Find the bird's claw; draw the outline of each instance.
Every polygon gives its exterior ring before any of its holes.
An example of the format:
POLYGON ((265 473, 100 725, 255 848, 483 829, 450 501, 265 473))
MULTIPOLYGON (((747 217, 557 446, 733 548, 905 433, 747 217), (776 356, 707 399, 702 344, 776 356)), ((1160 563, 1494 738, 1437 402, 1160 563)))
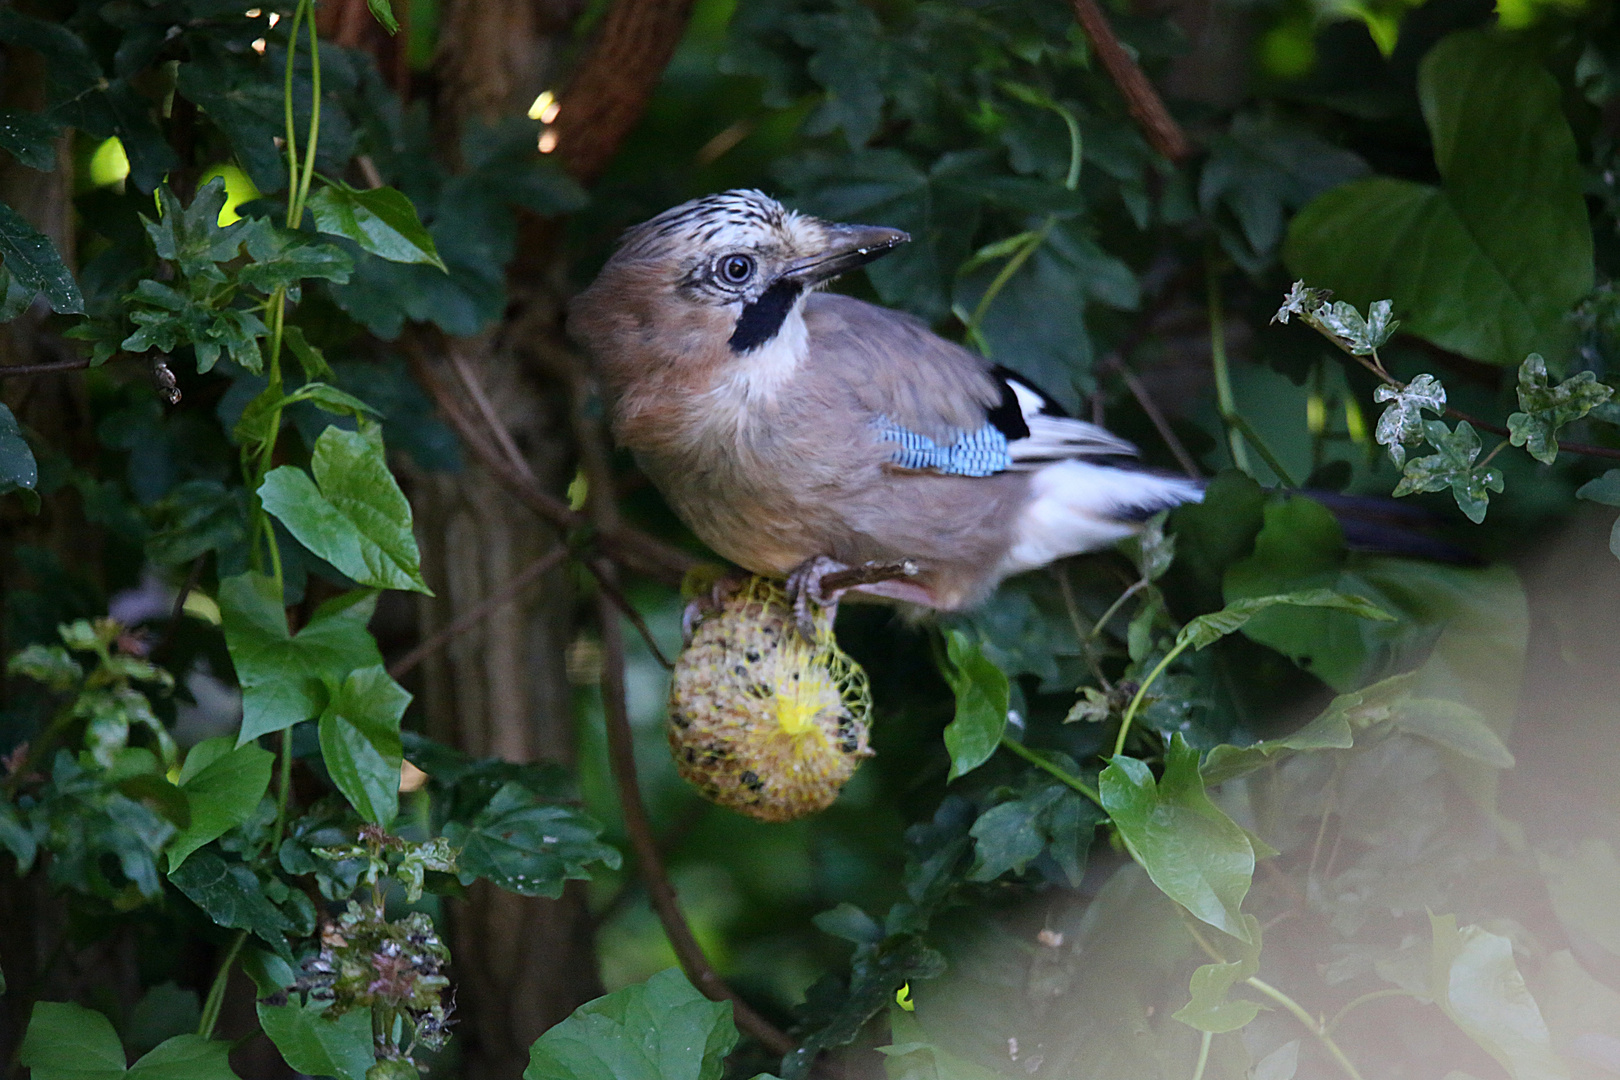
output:
POLYGON ((817 611, 825 613, 828 625, 835 619, 839 600, 845 590, 836 590, 830 595, 823 590, 823 580, 829 575, 850 569, 846 565, 826 556, 817 556, 805 561, 788 576, 786 583, 786 590, 794 613, 796 626, 802 638, 807 642, 814 642, 817 635, 817 611))
POLYGON ((722 610, 727 600, 743 586, 743 580, 729 574, 716 579, 712 585, 689 601, 683 610, 681 624, 683 647, 690 646, 698 626, 705 618, 722 610))

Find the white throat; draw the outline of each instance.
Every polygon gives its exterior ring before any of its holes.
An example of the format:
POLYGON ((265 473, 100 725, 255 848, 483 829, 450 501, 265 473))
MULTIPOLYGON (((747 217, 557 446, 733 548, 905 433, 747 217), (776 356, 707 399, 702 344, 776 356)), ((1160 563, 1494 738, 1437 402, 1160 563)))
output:
POLYGON ((763 345, 736 358, 731 372, 715 387, 714 396, 744 409, 774 402, 781 390, 792 378, 809 352, 808 330, 803 315, 803 297, 801 297, 786 316, 776 334, 763 345))

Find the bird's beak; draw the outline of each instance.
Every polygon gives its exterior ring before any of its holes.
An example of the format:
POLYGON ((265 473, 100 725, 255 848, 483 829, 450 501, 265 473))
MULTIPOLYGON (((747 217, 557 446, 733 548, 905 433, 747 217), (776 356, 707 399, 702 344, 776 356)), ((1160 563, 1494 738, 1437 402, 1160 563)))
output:
POLYGON ((781 277, 795 281, 808 288, 871 262, 910 240, 909 234, 900 230, 884 227, 839 224, 828 226, 826 249, 816 255, 790 265, 781 277))

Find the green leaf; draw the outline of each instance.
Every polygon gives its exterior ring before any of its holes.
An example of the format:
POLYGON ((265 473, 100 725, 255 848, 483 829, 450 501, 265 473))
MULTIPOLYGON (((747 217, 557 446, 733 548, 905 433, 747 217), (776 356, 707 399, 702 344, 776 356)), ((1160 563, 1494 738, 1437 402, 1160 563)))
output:
POLYGON ((1620 469, 1610 469, 1601 476, 1582 485, 1576 492, 1577 497, 1606 505, 1620 507, 1620 469))
POLYGON ((125 1055, 117 1035, 106 1015, 75 1004, 42 1001, 35 1004, 19 1054, 20 1063, 31 1070, 36 1080, 120 1080, 125 1074, 125 1055))
POLYGON ((238 271, 238 281, 268 296, 277 288, 287 288, 290 296, 296 298, 299 284, 307 279, 323 279, 341 284, 348 281, 353 270, 353 260, 347 252, 333 244, 312 239, 287 230, 277 229, 262 220, 254 220, 255 227, 244 238, 252 260, 238 271))
POLYGON ((218 175, 198 189, 189 206, 183 208, 171 189, 165 184, 158 189, 159 215, 157 222, 143 217, 143 225, 159 257, 176 263, 185 278, 223 285, 227 278, 217 264, 237 259, 244 241, 265 225, 245 218, 222 227, 217 221, 227 198, 224 178, 218 175))
POLYGON ((412 696, 395 682, 380 664, 350 672, 319 719, 319 738, 324 761, 334 783, 365 820, 386 827, 397 816, 400 773, 403 758, 399 723, 412 696))
POLYGON ((399 24, 393 13, 389 0, 367 0, 369 10, 377 20, 390 35, 396 34, 399 29, 399 24))
POLYGON ((1500 1063, 1514 1080, 1568 1080, 1568 1073, 1552 1049, 1550 1032, 1514 961, 1512 941, 1476 925, 1458 928, 1455 915, 1431 915, 1432 945, 1430 994, 1460 1030, 1500 1063))
POLYGON ((321 188, 310 197, 307 203, 319 232, 343 237, 355 242, 365 251, 392 262, 429 264, 445 272, 446 268, 438 254, 431 236, 419 220, 415 207, 405 195, 389 186, 362 191, 340 184, 321 188))
POLYGON ((296 637, 288 632, 284 609, 272 578, 251 573, 223 580, 218 597, 226 641, 243 693, 243 719, 238 746, 320 714, 327 707, 327 683, 340 684, 353 670, 382 664, 381 656, 366 626, 375 608, 375 593, 354 591, 323 603, 296 637))
POLYGON ((1131 851, 1160 890, 1198 918, 1242 941, 1250 941, 1250 933, 1240 909, 1254 873, 1255 855, 1247 833, 1209 800, 1198 767, 1198 753, 1176 732, 1167 750, 1164 776, 1156 782, 1146 763, 1123 755, 1114 757, 1099 777, 1099 791, 1105 808, 1131 851))
POLYGON ((1420 442, 1424 436, 1422 411, 1426 409, 1441 417, 1445 414, 1447 398, 1444 386, 1432 376, 1421 373, 1402 389, 1380 384, 1374 391, 1374 401, 1390 403, 1378 420, 1375 431, 1375 442, 1385 447, 1397 468, 1404 466, 1407 445, 1420 442))
POLYGON ((0 108, 0 148, 11 154, 21 163, 42 173, 54 170, 56 163, 56 142, 61 126, 45 115, 12 108, 0 108))
POLYGON ((1173 1014, 1174 1018, 1200 1031, 1218 1034, 1239 1030, 1256 1018, 1263 1007, 1250 1000, 1229 998, 1229 992, 1234 985, 1256 973, 1257 965, 1241 961, 1226 963, 1212 963, 1201 966, 1194 971, 1190 981, 1191 1001, 1173 1014))
POLYGON ((679 971, 671 968, 637 984, 582 1005, 572 1015, 543 1034, 532 1046, 524 1080, 721 1080, 724 1059, 738 1041, 730 1002, 712 1002, 695 990, 679 971))
POLYGON ((1495 364, 1514 363, 1531 351, 1560 356, 1571 339, 1564 314, 1592 288, 1593 244, 1576 144, 1564 114, 1558 82, 1542 67, 1533 44, 1483 29, 1454 33, 1435 46, 1420 64, 1419 93, 1443 186, 1438 187, 1384 177, 1359 180, 1325 193, 1294 217, 1284 250, 1290 271, 1359 305, 1390 297, 1404 314, 1407 331, 1467 357, 1495 364))
POLYGON ((433 595, 421 577, 419 552, 412 530, 411 508, 387 466, 379 434, 344 431, 334 426, 326 429, 316 441, 311 463, 314 479, 295 467, 283 466, 271 471, 258 491, 265 509, 280 520, 300 543, 358 583, 377 588, 399 588, 433 595))
POLYGON ((450 821, 443 833, 458 850, 457 866, 464 884, 482 876, 504 890, 532 896, 559 897, 566 880, 588 880, 591 862, 615 869, 620 865, 620 852, 598 840, 602 827, 576 808, 546 801, 517 781, 505 782, 483 808, 468 822, 450 821))
POLYGON ((286 997, 286 991, 298 977, 282 958, 252 949, 242 964, 253 978, 258 989, 257 1012, 261 1026, 292 1070, 303 1075, 333 1077, 339 1080, 364 1080, 376 1059, 372 1035, 372 1015, 370 1007, 353 1008, 337 1016, 330 1015, 330 1003, 313 1000, 275 1004, 286 997))
POLYGON ((191 817, 190 824, 175 836, 168 853, 170 870, 180 866, 193 851, 252 817, 268 787, 271 778, 274 755, 252 743, 233 748, 234 740, 225 735, 199 743, 188 752, 177 784, 185 794, 191 817))
POLYGON ((283 327, 283 341, 298 361, 308 382, 328 380, 332 378, 333 372, 322 351, 308 341, 303 329, 297 325, 289 324, 283 327))
POLYGON ((994 754, 1006 725, 1010 694, 1010 686, 1006 675, 984 656, 977 642, 961 631, 951 630, 946 633, 948 663, 944 675, 956 698, 955 717, 944 731, 944 741, 952 761, 948 780, 954 780, 982 764, 994 754))
POLYGON ((23 437, 14 415, 4 404, 0 404, 0 496, 19 490, 33 491, 38 481, 37 463, 30 447, 23 437))
POLYGON ((167 1040, 137 1060, 127 1072, 128 1080, 236 1080, 229 1065, 228 1058, 232 1043, 208 1039, 196 1034, 180 1034, 167 1040))
POLYGON ((49 239, 38 231, 8 205, 0 201, 0 256, 5 268, 31 295, 43 292, 52 310, 60 314, 84 314, 84 302, 78 284, 49 239))
POLYGON ((230 928, 248 930, 286 956, 290 955, 284 934, 294 927, 266 896, 263 884, 250 868, 239 862, 228 862, 211 848, 205 848, 194 853, 180 866, 169 873, 169 880, 218 925, 230 928))
POLYGON ((1249 1080, 1293 1080, 1297 1073, 1300 1043, 1300 1039, 1294 1039, 1282 1045, 1257 1062, 1250 1074, 1249 1080))
POLYGON ((1555 914, 1578 949, 1595 944, 1615 957, 1620 957, 1620 912, 1615 901, 1620 895, 1620 865, 1611 846, 1601 838, 1587 837, 1566 855, 1543 850, 1537 851, 1537 858, 1555 914))
POLYGON ((1177 645, 1187 645, 1200 650, 1229 634, 1241 629, 1258 613, 1280 605, 1331 609, 1346 611, 1361 618, 1380 621, 1394 621, 1394 617, 1365 598, 1324 589, 1311 589, 1289 593, 1247 598, 1234 601, 1219 611, 1196 617, 1185 625, 1177 636, 1177 645))
POLYGON ((1487 511, 1489 492, 1501 493, 1505 488, 1502 473, 1494 467, 1475 468, 1474 463, 1482 447, 1477 435, 1468 421, 1460 421, 1454 432, 1441 421, 1424 421, 1425 437, 1440 453, 1409 461, 1393 493, 1397 497, 1417 492, 1435 492, 1450 488, 1459 507, 1470 520, 1477 524, 1483 521, 1487 511))
POLYGON ((1591 371, 1583 371, 1553 387, 1549 387, 1546 361, 1538 354, 1531 354, 1519 368, 1517 395, 1522 411, 1510 414, 1508 424, 1512 445, 1525 447, 1532 456, 1546 464, 1552 464, 1558 455, 1557 431, 1563 426, 1581 418, 1613 396, 1613 388, 1596 381, 1596 376, 1591 371))

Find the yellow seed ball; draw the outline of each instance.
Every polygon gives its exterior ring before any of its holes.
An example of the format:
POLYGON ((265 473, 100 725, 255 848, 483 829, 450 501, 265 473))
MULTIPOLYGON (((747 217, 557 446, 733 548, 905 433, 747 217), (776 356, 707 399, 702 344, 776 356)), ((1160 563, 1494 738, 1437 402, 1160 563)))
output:
POLYGON ((863 758, 872 754, 868 744, 870 701, 865 672, 836 645, 826 615, 819 616, 813 643, 802 639, 780 584, 756 576, 698 625, 692 641, 676 661, 670 697, 668 736, 679 774, 714 802, 764 821, 787 821, 816 812, 831 804, 863 758))

